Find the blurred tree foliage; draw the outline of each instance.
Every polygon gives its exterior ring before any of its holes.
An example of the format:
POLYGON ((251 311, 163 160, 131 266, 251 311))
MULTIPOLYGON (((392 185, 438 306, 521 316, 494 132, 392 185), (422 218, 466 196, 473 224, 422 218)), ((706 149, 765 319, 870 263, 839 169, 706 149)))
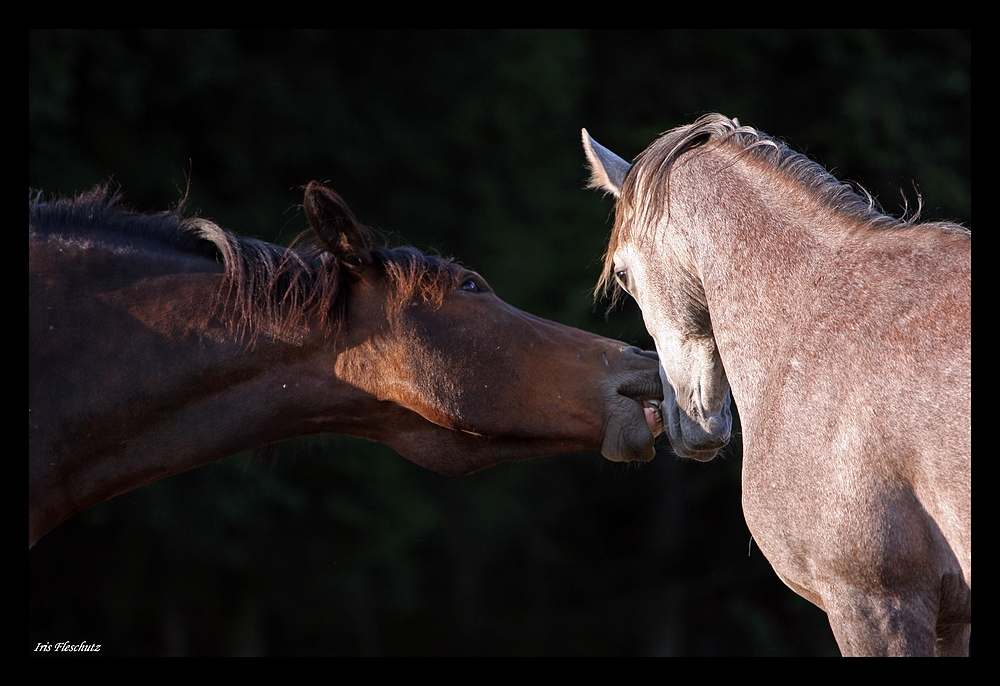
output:
MULTIPOLYGON (((612 201, 582 190, 587 175, 579 139, 581 126, 626 159, 636 155, 661 132, 716 110, 775 135, 873 193, 891 214, 916 205, 918 183, 926 218, 956 218, 971 224, 971 32, 966 30, 708 31, 657 30, 459 31, 34 30, 29 32, 29 187, 68 195, 111 180, 138 209, 159 210, 185 200, 185 211, 209 217, 231 230, 287 244, 304 228, 300 188, 311 179, 329 181, 385 239, 453 255, 482 273, 504 299, 528 311, 647 347, 651 345, 633 305, 607 315, 590 298, 609 226, 612 201)), ((658 458, 642 468, 622 468, 589 453, 504 465, 458 480, 423 471, 380 445, 334 436, 313 437, 233 458, 126 494, 80 514, 44 538, 29 554, 29 643, 81 640, 103 643, 102 654, 547 655, 808 655, 837 653, 823 614, 782 586, 751 541, 740 511, 739 434, 724 457, 708 465, 679 462, 663 444, 658 458)))

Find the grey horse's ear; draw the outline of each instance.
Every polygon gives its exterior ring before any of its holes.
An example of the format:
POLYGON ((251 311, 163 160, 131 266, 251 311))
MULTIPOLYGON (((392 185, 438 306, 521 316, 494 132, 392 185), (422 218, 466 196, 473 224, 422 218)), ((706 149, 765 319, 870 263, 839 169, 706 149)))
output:
POLYGON ((582 139, 584 148, 591 170, 591 177, 588 187, 598 189, 612 194, 617 198, 626 175, 631 167, 629 163, 595 141, 584 128, 582 132, 582 139))

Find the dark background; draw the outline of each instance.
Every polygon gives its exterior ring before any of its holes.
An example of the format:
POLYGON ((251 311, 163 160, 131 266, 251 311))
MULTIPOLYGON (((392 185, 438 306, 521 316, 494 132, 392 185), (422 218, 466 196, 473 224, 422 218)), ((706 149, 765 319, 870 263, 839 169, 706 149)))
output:
MULTIPOLYGON (((715 110, 779 137, 836 173, 869 189, 891 215, 924 197, 924 217, 971 221, 971 31, 706 31, 139 31, 29 31, 29 187, 69 195, 110 180, 142 211, 176 206, 190 184, 187 208, 234 231, 286 244, 305 227, 300 188, 311 179, 327 181, 347 199, 361 220, 401 242, 451 255, 482 273, 503 298, 529 312, 651 348, 634 303, 607 315, 590 297, 609 228, 612 200, 587 190, 580 127, 629 160, 665 130, 715 110)), ((242 455, 149 486, 87 510, 49 534, 29 554, 29 653, 39 641, 102 643, 101 654, 484 655, 836 655, 825 615, 782 585, 749 537, 740 509, 739 426, 731 446, 712 464, 681 462, 663 442, 652 464, 626 468, 586 452, 504 465, 468 477, 448 478, 420 469, 381 445, 334 436, 309 438, 242 455)))

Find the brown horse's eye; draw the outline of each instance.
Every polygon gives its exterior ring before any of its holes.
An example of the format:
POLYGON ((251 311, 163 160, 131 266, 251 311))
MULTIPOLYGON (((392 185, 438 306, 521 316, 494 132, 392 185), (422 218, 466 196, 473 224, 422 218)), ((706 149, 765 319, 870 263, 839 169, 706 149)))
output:
POLYGON ((467 292, 480 292, 481 289, 474 279, 470 278, 461 284, 460 289, 467 292))

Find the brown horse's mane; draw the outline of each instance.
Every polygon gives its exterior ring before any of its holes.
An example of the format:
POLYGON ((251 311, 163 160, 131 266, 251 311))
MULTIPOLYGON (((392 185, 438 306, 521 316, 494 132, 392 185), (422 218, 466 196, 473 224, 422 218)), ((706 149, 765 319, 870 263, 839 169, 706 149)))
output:
MULTIPOLYGON (((912 215, 899 218, 884 214, 870 193, 860 186, 841 182, 821 165, 766 134, 720 114, 706 114, 692 124, 667 131, 636 157, 622 184, 616 210, 616 219, 605 258, 603 272, 594 295, 604 292, 614 284, 612 259, 619 240, 629 239, 629 228, 656 226, 668 209, 667 196, 670 172, 681 156, 697 148, 709 150, 723 145, 733 152, 735 158, 748 156, 771 167, 792 183, 802 188, 851 226, 872 229, 892 229, 914 226, 918 222, 922 205, 918 196, 918 207, 912 215), (620 219, 626 216, 642 218, 627 228, 620 219)), ((968 234, 968 229, 951 222, 930 222, 921 225, 946 231, 968 234)))
MULTIPOLYGON (((233 332, 250 340, 263 333, 295 343, 300 341, 310 322, 318 322, 336 338, 347 308, 347 277, 335 258, 319 244, 313 231, 303 232, 289 248, 230 233, 207 219, 182 216, 183 203, 175 210, 147 214, 134 211, 122 205, 122 192, 104 185, 72 198, 62 197, 46 200, 41 192, 29 191, 29 236, 57 236, 78 245, 103 245, 113 249, 152 244, 211 259, 224 266, 224 278, 218 303, 222 317, 233 332)), ((445 294, 458 286, 462 268, 449 259, 423 253, 412 247, 383 247, 370 250, 372 263, 383 268, 393 292, 387 297, 390 317, 416 298, 439 306, 445 294)))

